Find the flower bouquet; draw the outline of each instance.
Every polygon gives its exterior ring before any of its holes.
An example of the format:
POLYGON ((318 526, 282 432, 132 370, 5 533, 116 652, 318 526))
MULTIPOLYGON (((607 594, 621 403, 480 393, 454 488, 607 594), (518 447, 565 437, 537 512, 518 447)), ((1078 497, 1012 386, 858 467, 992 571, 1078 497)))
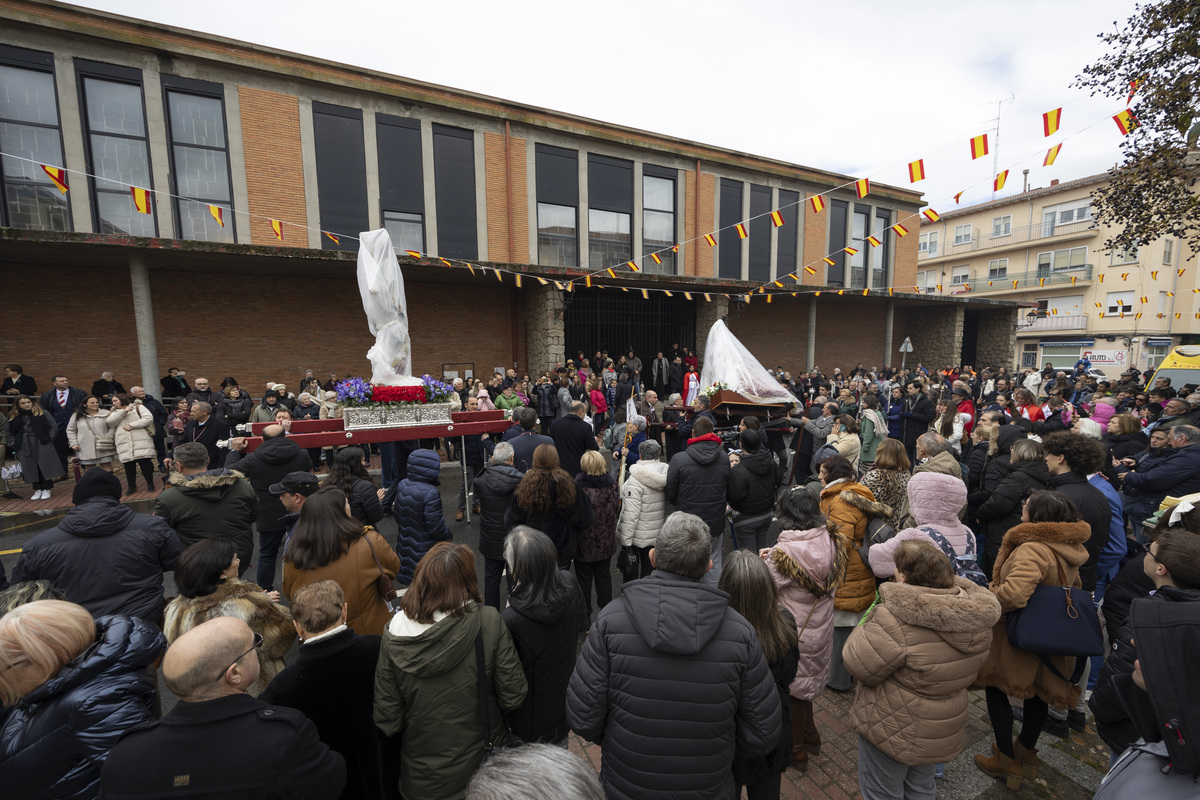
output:
POLYGON ((339 384, 336 389, 338 401, 344 408, 343 416, 346 428, 376 428, 447 423, 451 421, 451 405, 449 399, 453 391, 452 386, 432 378, 427 374, 422 376, 421 382, 407 385, 373 385, 360 378, 349 379, 339 384))
POLYGON ((728 389, 729 388, 726 383, 718 381, 708 387, 701 390, 701 393, 706 396, 711 398, 716 392, 728 389))

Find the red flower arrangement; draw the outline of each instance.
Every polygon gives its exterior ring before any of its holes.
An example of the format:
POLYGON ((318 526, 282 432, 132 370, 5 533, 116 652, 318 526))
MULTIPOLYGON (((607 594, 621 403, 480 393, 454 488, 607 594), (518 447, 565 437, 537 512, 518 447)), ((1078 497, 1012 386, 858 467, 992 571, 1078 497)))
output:
POLYGON ((402 403, 423 404, 427 403, 427 394, 424 385, 406 386, 391 386, 373 385, 371 389, 371 402, 380 403, 402 403))

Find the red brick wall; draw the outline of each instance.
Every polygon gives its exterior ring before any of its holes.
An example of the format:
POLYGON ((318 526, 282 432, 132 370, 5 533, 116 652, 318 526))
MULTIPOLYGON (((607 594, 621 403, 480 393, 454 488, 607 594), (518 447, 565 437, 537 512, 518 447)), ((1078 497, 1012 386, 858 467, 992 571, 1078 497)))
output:
POLYGON ((818 213, 814 213, 808 199, 814 195, 806 193, 806 198, 801 207, 801 211, 804 215, 803 251, 800 259, 802 265, 810 266, 817 271, 815 275, 801 269, 800 277, 805 286, 820 286, 825 284, 827 266, 819 260, 827 254, 827 242, 828 208, 818 213))
POLYGON ((525 138, 510 137, 509 152, 513 182, 511 210, 507 208, 508 198, 507 186, 509 165, 505 161, 504 134, 484 132, 489 260, 516 263, 527 263, 529 247, 527 179, 525 138), (509 229, 512 225, 512 253, 509 252, 509 229))
POLYGON ((244 145, 246 174, 251 220, 252 243, 307 247, 308 238, 306 229, 295 226, 307 224, 305 191, 300 136, 298 99, 294 97, 240 85, 238 93, 244 145), (272 229, 268 217, 296 225, 284 225, 284 242, 279 242, 272 229))

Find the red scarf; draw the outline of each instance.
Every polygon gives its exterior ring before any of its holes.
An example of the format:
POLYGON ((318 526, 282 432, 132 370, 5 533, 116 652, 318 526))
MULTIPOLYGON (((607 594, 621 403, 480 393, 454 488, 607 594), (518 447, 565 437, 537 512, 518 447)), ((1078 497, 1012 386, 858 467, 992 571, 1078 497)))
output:
POLYGON ((695 443, 705 441, 711 441, 720 444, 722 441, 718 435, 714 433, 708 433, 698 437, 692 438, 687 441, 687 446, 690 446, 695 443))

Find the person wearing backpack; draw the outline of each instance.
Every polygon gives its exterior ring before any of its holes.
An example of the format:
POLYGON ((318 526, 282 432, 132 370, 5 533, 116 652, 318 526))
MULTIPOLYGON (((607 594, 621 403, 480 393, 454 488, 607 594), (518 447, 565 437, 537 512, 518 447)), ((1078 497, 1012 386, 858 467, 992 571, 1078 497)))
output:
POLYGON ((1005 779, 1009 789, 1019 789, 1024 777, 1036 778, 1039 766, 1035 745, 1047 719, 1050 705, 1064 710, 1074 708, 1081 693, 1078 686, 1052 672, 1050 664, 1063 676, 1071 674, 1075 659, 1069 656, 1051 656, 1046 663, 1037 654, 1016 648, 1007 637, 1007 614, 1025 607, 1038 586, 1081 586, 1079 569, 1089 558, 1084 544, 1092 533, 1089 523, 1080 520, 1079 511, 1069 498, 1057 491, 1034 492, 1024 503, 1022 522, 1005 533, 994 567, 991 588, 1004 613, 994 628, 990 653, 975 682, 985 688, 985 697, 995 739, 992 756, 975 755, 977 767, 991 777, 1005 779), (1013 712, 1008 697, 1024 700, 1023 724, 1017 742, 1012 741, 1013 712))
POLYGON ((988 583, 975 564, 976 542, 973 532, 958 520, 958 511, 966 502, 966 488, 962 481, 951 476, 927 472, 913 475, 907 485, 907 495, 916 526, 902 530, 889 540, 871 545, 868 554, 871 569, 877 577, 884 579, 892 577, 896 569, 894 558, 896 550, 905 540, 928 540, 944 552, 949 548, 953 556, 956 575, 971 578, 980 586, 988 583), (973 575, 963 574, 970 569, 973 575))

